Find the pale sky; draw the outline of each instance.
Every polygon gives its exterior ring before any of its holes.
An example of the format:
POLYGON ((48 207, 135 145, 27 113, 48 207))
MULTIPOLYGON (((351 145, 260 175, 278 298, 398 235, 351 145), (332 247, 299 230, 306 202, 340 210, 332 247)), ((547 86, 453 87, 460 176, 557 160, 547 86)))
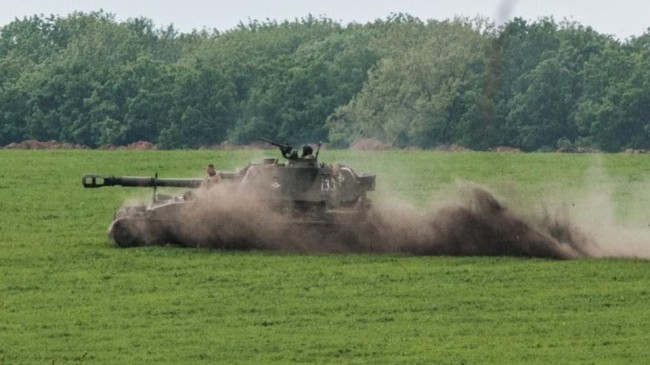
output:
POLYGON ((643 34, 650 26, 650 0, 399 0, 239 0, 235 1, 225 0, 0 0, 0 27, 16 19, 37 14, 65 16, 74 11, 90 12, 101 9, 116 15, 118 21, 141 16, 151 19, 158 27, 173 25, 182 32, 205 28, 223 31, 234 28, 239 22, 246 23, 250 20, 294 20, 308 15, 325 16, 345 25, 351 22, 364 23, 380 18, 385 19, 392 13, 407 13, 423 20, 432 19, 442 20, 452 18, 456 15, 473 17, 480 14, 500 23, 515 16, 531 20, 544 16, 553 16, 557 22, 564 19, 578 22, 585 26, 590 26, 600 33, 612 35, 622 40, 643 34))

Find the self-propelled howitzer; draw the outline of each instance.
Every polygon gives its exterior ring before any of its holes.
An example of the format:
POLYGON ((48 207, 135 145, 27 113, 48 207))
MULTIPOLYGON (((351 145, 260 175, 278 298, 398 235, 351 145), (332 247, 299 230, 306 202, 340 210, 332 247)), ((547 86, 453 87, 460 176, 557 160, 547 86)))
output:
MULTIPOLYGON (((249 164, 245 168, 232 172, 220 172, 217 179, 197 179, 117 176, 83 175, 82 182, 85 188, 94 188, 110 186, 139 187, 171 187, 208 190, 217 185, 223 184, 222 189, 232 189, 232 195, 243 197, 241 205, 252 200, 256 203, 282 215, 284 224, 290 227, 297 225, 335 231, 342 222, 355 228, 367 221, 372 204, 366 194, 375 188, 375 175, 358 174, 348 166, 337 164, 325 164, 318 161, 319 145, 315 155, 311 148, 303 147, 303 155, 299 157, 297 151, 287 144, 278 144, 268 141, 279 149, 286 161, 280 162, 278 158, 265 158, 262 162, 249 164)), ((194 210, 211 197, 202 190, 196 193, 187 192, 181 196, 164 196, 154 193, 153 205, 129 206, 118 211, 109 229, 109 235, 116 244, 123 247, 172 243, 183 245, 202 245, 202 242, 191 242, 180 233, 188 231, 184 212, 194 210)), ((218 226, 224 222, 210 222, 210 226, 218 226)))

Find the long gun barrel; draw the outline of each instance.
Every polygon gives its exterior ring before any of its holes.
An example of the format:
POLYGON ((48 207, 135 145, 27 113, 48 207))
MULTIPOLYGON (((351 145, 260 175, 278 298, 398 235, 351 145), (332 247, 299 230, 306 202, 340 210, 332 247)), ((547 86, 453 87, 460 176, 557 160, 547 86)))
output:
POLYGON ((108 186, 141 187, 168 187, 191 188, 197 188, 203 183, 204 179, 178 178, 137 177, 127 176, 120 177, 110 176, 103 177, 93 174, 85 174, 82 178, 82 183, 85 188, 96 188, 108 186))
POLYGON ((282 144, 278 143, 262 138, 256 138, 259 140, 270 144, 274 146, 278 147, 283 151, 288 149, 289 151, 291 148, 291 146, 287 144, 282 144))
POLYGON ((287 144, 281 144, 262 138, 258 138, 258 140, 268 143, 279 148, 283 156, 288 159, 291 159, 290 155, 291 155, 294 150, 293 150, 292 146, 291 146, 287 144))

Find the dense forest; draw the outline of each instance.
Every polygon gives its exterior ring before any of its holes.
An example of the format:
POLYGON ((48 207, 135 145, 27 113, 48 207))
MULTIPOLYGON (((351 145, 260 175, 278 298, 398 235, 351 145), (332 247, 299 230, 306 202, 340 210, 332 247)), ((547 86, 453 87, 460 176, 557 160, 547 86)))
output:
POLYGON ((371 138, 395 147, 418 146, 424 148, 455 144, 478 150, 507 145, 527 151, 582 146, 609 151, 650 147, 650 30, 641 36, 621 41, 577 23, 546 18, 531 22, 517 18, 498 28, 488 19, 423 20, 399 13, 371 23, 342 25, 330 19, 309 17, 289 22, 252 21, 225 32, 202 30, 183 34, 171 26, 159 28, 149 19, 137 18, 118 23, 112 14, 99 12, 18 19, 0 28, 0 146, 29 139, 61 141, 95 147, 108 144, 123 145, 142 140, 153 142, 164 148, 187 148, 224 143, 247 144, 259 136, 293 144, 321 141, 343 148, 360 138, 371 138))

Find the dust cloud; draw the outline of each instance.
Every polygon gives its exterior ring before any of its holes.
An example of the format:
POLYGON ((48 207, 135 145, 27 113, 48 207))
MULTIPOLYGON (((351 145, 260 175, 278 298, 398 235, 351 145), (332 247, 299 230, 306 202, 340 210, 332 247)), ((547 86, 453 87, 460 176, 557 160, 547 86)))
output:
MULTIPOLYGON (((293 220, 271 208, 261 197, 238 191, 237 187, 227 184, 221 184, 208 189, 200 189, 191 203, 184 205, 178 220, 184 223, 174 228, 169 242, 185 246, 232 250, 274 250, 304 253, 329 252, 467 256, 511 256, 568 259, 584 257, 621 257, 650 258, 649 231, 625 229, 597 221, 571 218, 579 212, 572 211, 561 204, 552 209, 547 205, 544 209, 527 212, 509 207, 486 188, 470 184, 462 187, 458 198, 441 206, 422 210, 400 202, 376 201, 366 224, 347 219, 331 224, 304 224, 293 220)), ((609 207, 599 206, 604 212, 609 207)))

